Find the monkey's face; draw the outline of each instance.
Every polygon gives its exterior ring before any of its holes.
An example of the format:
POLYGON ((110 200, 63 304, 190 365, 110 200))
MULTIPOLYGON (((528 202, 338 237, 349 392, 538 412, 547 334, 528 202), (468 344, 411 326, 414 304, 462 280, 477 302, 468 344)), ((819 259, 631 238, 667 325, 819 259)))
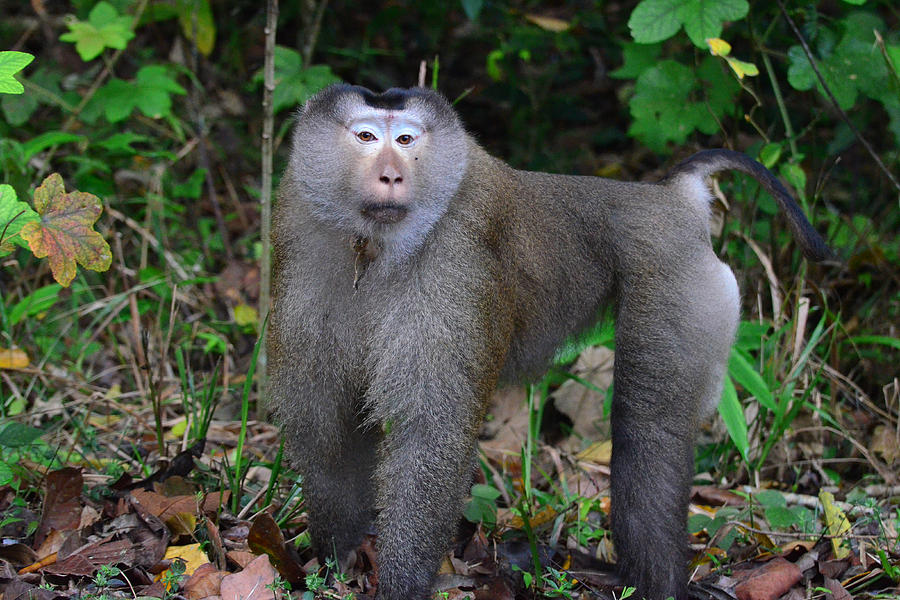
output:
POLYGON ((371 109, 359 112, 360 117, 351 120, 346 127, 347 145, 357 167, 352 175, 352 185, 358 197, 358 210, 363 219, 370 220, 373 224, 390 225, 399 223, 407 217, 413 197, 410 187, 416 183, 418 153, 431 142, 423 123, 414 116, 387 110, 371 109))
POLYGON ((312 209, 313 216, 353 234, 376 239, 389 251, 392 247, 408 255, 417 248, 446 210, 461 181, 467 165, 467 139, 455 112, 446 100, 435 92, 419 88, 411 90, 392 90, 379 94, 355 86, 331 86, 307 101, 298 121, 287 177, 291 178, 303 196, 295 201, 305 201, 312 209))

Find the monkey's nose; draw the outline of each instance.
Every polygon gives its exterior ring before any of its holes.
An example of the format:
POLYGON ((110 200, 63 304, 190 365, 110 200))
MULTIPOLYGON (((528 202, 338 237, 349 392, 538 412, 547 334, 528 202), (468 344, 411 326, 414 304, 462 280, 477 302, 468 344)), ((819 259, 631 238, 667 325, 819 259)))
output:
POLYGON ((403 182, 402 174, 392 165, 388 165, 384 167, 379 178, 380 182, 387 185, 397 185, 403 182))

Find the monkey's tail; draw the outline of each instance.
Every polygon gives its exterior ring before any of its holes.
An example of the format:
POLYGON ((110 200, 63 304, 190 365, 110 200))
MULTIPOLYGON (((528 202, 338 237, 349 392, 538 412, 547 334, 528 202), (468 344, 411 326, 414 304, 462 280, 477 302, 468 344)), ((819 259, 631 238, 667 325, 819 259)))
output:
POLYGON ((764 166, 741 152, 723 149, 713 149, 698 152, 675 166, 665 179, 671 179, 682 175, 697 176, 704 178, 724 170, 738 170, 753 177, 772 195, 787 218, 789 226, 797 239, 805 256, 810 260, 818 262, 834 258, 834 254, 828 247, 823 239, 813 227, 795 200, 777 178, 764 166))

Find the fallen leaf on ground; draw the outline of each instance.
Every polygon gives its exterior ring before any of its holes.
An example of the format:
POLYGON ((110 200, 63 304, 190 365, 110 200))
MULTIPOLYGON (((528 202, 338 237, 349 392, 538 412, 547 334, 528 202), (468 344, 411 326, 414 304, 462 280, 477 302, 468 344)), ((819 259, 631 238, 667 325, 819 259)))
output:
POLYGON ((283 596, 281 590, 272 590, 277 573, 270 563, 268 555, 261 555, 254 560, 238 573, 225 576, 221 581, 220 594, 222 600, 280 600, 283 596))
POLYGON ((191 576, 184 584, 184 596, 189 600, 200 600, 219 595, 221 582, 223 578, 230 574, 225 571, 218 571, 212 563, 207 563, 197 568, 191 576))
POLYGON ((735 594, 738 600, 774 600, 786 593, 801 579, 802 573, 797 566, 781 557, 777 557, 757 568, 735 570, 732 576, 735 580, 740 582, 735 587, 735 594))
POLYGON ((248 547, 256 553, 268 555, 272 563, 286 580, 292 583, 299 583, 304 580, 305 573, 297 560, 287 549, 283 535, 279 527, 268 513, 263 513, 257 516, 254 520, 247 538, 248 547))
POLYGON ((82 507, 80 499, 83 483, 81 470, 69 467, 48 473, 46 480, 46 492, 41 522, 35 535, 34 547, 40 547, 46 537, 52 530, 67 531, 77 529, 81 521, 82 507))
POLYGON ((21 369, 27 367, 30 362, 29 356, 23 350, 14 348, 10 349, 0 347, 0 369, 21 369))

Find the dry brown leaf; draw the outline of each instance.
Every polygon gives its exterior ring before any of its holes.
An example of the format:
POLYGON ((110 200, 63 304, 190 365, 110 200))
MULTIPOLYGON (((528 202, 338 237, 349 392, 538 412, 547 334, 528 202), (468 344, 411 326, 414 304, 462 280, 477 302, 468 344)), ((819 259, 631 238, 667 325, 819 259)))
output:
POLYGON ((296 558, 288 552, 283 535, 279 527, 268 513, 262 513, 255 518, 247 538, 248 547, 255 553, 268 555, 272 563, 281 575, 288 581, 292 583, 301 583, 304 579, 305 573, 296 558))
POLYGON ((257 558, 257 555, 251 552, 238 550, 233 550, 226 552, 226 558, 241 568, 245 568, 250 562, 257 558))
POLYGON ((220 595, 222 600, 280 600, 283 596, 280 590, 273 591, 271 588, 278 573, 272 566, 267 555, 261 555, 254 560, 238 573, 225 576, 221 581, 220 588, 220 595))
POLYGON ((49 473, 45 481, 46 491, 41 522, 35 535, 34 547, 40 547, 51 530, 64 531, 69 531, 77 529, 81 521, 82 508, 81 499, 83 480, 80 469, 69 467, 49 473))
POLYGON ((735 587, 734 593, 739 600, 774 600, 786 593, 801 579, 802 573, 797 566, 781 557, 777 557, 759 567, 734 571, 733 578, 740 582, 735 587))
POLYGON ((830 590, 831 594, 833 600, 852 600, 852 597, 847 590, 843 587, 841 583, 835 579, 824 577, 824 585, 830 590))
POLYGON ((184 596, 189 600, 202 600, 210 597, 219 595, 221 582, 223 578, 230 574, 225 571, 219 571, 210 563, 206 563, 198 568, 184 584, 184 596))
MULTIPOLYGON (((894 428, 886 426, 882 424, 877 426, 873 432, 870 444, 871 450, 882 455, 884 459, 888 464, 892 464, 900 458, 900 440, 897 432, 894 428)), ((2 358, 2 353, 0 353, 0 358, 2 358)))
POLYGON ((167 497, 152 491, 147 491, 138 489, 131 492, 132 496, 149 512, 164 522, 183 513, 196 515, 198 511, 197 497, 184 495, 171 497, 167 497))
POLYGON ((549 17, 532 14, 525 14, 526 19, 541 28, 556 33, 562 32, 570 28, 570 23, 567 21, 553 17, 549 17))
POLYGON ((594 443, 576 455, 578 459, 600 465, 609 465, 611 460, 612 440, 603 440, 594 443))

